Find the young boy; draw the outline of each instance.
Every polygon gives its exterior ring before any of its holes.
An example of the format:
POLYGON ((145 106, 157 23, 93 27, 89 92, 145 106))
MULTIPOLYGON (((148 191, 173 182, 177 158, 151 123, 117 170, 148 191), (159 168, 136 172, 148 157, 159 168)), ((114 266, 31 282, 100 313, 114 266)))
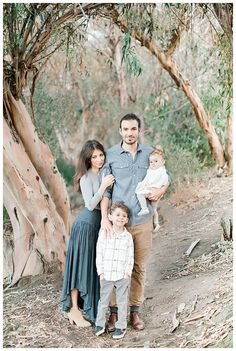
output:
POLYGON ((125 226, 128 222, 128 217, 129 211, 123 202, 117 202, 112 205, 109 218, 113 225, 113 235, 108 235, 101 229, 97 243, 96 263, 98 275, 100 276, 100 299, 98 305, 98 311, 95 326, 95 334, 98 336, 105 332, 106 312, 109 305, 110 297, 114 286, 115 287, 118 310, 118 320, 116 323, 116 328, 112 338, 117 339, 122 338, 125 334, 127 326, 127 316, 128 296, 129 284, 134 262, 134 249, 132 235, 126 230, 125 226))
MULTIPOLYGON (((151 192, 152 188, 160 188, 164 185, 168 183, 169 179, 164 165, 165 163, 163 151, 162 147, 158 145, 149 155, 149 167, 146 175, 142 182, 139 182, 135 190, 138 199, 141 207, 141 211, 137 214, 140 216, 147 214, 149 212, 146 199, 147 195, 151 192)), ((160 228, 158 220, 157 205, 157 201, 154 201, 151 203, 154 211, 154 226, 155 224, 154 233, 160 228)))

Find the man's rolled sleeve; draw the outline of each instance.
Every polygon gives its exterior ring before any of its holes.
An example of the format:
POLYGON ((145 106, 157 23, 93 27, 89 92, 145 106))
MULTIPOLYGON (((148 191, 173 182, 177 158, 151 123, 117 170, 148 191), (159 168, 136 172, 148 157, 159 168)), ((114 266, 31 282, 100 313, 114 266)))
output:
MULTIPOLYGON (((102 179, 104 176, 112 174, 111 169, 108 163, 105 163, 101 170, 100 169, 99 176, 99 184, 101 184, 102 180, 102 179)), ((112 191, 111 187, 107 187, 105 191, 104 192, 103 197, 108 197, 106 198, 111 199, 112 195, 112 191)))

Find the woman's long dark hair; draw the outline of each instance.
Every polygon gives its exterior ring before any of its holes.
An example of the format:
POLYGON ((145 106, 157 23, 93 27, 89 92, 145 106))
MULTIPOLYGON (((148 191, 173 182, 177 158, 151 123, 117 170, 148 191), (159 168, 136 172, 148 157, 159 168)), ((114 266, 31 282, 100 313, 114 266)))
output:
POLYGON ((97 149, 103 152, 104 156, 106 154, 105 153, 103 145, 96 140, 88 140, 84 145, 82 148, 81 152, 80 152, 77 166, 76 171, 74 178, 74 185, 75 191, 80 191, 80 180, 83 175, 87 172, 90 167, 91 169, 91 159, 93 152, 97 149))

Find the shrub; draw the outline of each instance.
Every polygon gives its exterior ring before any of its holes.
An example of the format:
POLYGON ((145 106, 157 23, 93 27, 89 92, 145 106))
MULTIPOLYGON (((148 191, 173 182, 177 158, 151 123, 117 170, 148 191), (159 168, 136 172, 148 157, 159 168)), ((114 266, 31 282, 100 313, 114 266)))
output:
POLYGON ((65 181, 67 186, 72 184, 73 183, 73 179, 75 172, 75 166, 72 164, 66 161, 66 160, 62 158, 64 157, 60 157, 56 159, 56 162, 58 169, 65 181))

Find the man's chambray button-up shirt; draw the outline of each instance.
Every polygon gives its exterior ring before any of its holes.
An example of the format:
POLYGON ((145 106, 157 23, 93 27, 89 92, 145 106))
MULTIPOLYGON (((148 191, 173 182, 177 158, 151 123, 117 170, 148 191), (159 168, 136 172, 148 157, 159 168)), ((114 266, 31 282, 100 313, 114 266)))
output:
POLYGON ((142 181, 146 174, 149 166, 149 155, 153 148, 139 144, 135 157, 133 158, 130 153, 126 151, 122 148, 121 143, 120 143, 107 150, 106 155, 106 161, 100 172, 100 176, 109 174, 113 174, 115 178, 115 181, 112 188, 107 188, 103 196, 111 199, 111 203, 119 201, 123 201, 130 210, 128 226, 132 226, 144 223, 154 214, 149 200, 147 200, 149 211, 148 215, 139 216, 137 215, 141 208, 140 207, 135 191, 137 184, 142 181))

